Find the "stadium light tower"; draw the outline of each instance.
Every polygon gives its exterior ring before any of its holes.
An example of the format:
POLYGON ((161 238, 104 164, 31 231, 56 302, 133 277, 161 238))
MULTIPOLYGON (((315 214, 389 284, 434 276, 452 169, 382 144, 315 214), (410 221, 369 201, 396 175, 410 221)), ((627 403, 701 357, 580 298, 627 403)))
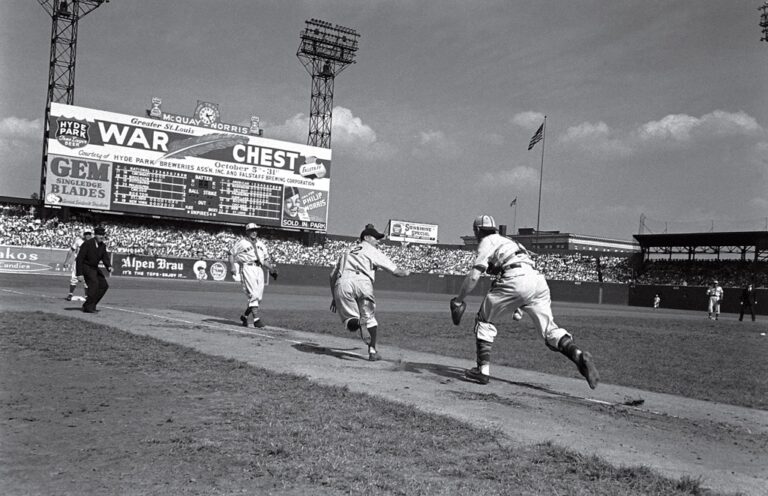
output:
POLYGON ((760 16, 761 20, 759 25, 762 29, 762 35, 761 41, 768 42, 768 2, 766 2, 757 10, 762 11, 760 16))
POLYGON ((51 44, 49 66, 49 73, 44 124, 42 170, 40 189, 40 202, 44 205, 44 187, 46 175, 47 141, 49 130, 49 115, 52 102, 73 104, 74 99, 77 34, 79 20, 86 15, 104 3, 108 3, 108 0, 46 0, 37 0, 52 19, 51 44))
POLYGON ((306 25, 300 34, 300 44, 297 52, 297 56, 311 76, 312 80, 309 131, 307 144, 327 148, 331 148, 331 132, 334 82, 336 75, 355 62, 359 35, 355 30, 316 19, 305 20, 306 25))

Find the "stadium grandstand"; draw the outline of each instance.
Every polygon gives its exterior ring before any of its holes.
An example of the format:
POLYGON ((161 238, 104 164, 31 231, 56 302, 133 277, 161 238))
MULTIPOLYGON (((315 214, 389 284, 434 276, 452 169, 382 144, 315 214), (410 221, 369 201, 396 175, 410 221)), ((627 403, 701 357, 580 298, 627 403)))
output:
MULTIPOLYGON (((518 234, 509 236, 532 249, 537 267, 549 280, 581 282, 673 286, 705 286, 716 278, 724 287, 741 287, 750 282, 758 288, 768 288, 768 231, 714 233, 638 234, 633 242, 622 242, 616 247, 616 240, 556 232, 539 232, 539 244, 535 242, 536 233, 521 229, 518 234), (600 244, 588 246, 578 243, 586 239, 600 244)), ((41 247, 67 249, 78 234, 100 223, 107 228, 111 252, 128 255, 216 260, 227 260, 227 251, 240 232, 240 225, 123 215, 72 209, 75 213, 67 215, 67 220, 55 216, 44 220, 35 209, 35 202, 21 202, 6 198, 0 205, 0 245, 41 247)), ((283 264, 330 267, 342 251, 356 241, 356 237, 328 234, 309 236, 305 233, 276 228, 265 228, 263 236, 277 262, 283 264)), ((382 243, 382 250, 399 265, 417 273, 443 275, 464 275, 474 261, 474 237, 464 236, 464 245, 382 243)))

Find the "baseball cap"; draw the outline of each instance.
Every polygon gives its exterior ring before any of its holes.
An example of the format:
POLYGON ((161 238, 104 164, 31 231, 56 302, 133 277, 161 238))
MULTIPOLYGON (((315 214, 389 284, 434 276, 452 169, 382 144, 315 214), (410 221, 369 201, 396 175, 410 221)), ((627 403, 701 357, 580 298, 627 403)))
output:
POLYGON ((94 233, 97 235, 105 235, 106 233, 105 227, 99 226, 95 228, 94 233))
POLYGON ((372 224, 368 224, 365 229, 361 232, 360 236, 360 240, 363 240, 367 236, 373 236, 374 238, 379 240, 385 237, 385 234, 380 233, 374 228, 372 224))
POLYGON ((260 228, 260 226, 255 223, 248 223, 247 225, 246 223, 245 230, 248 231, 255 230, 260 228))
POLYGON ((93 232, 89 230, 85 230, 81 233, 85 236, 86 235, 91 235, 92 233, 93 232))

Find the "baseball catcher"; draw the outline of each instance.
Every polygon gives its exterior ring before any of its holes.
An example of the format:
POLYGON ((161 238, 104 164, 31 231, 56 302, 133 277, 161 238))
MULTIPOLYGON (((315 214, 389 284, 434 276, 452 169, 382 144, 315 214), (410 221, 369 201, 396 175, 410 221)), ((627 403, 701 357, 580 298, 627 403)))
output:
POLYGON ((498 273, 497 278, 486 295, 477 314, 474 328, 476 339, 477 366, 465 371, 465 377, 480 384, 488 384, 490 379, 490 359, 492 346, 498 331, 494 325, 506 312, 519 309, 529 315, 549 348, 563 354, 575 364, 580 374, 586 378, 590 388, 596 388, 599 376, 590 353, 577 348, 570 333, 555 323, 551 309, 550 291, 544 276, 534 269, 534 263, 526 249, 517 242, 498 234, 495 220, 490 215, 481 215, 473 222, 473 230, 478 241, 477 256, 472 267, 465 277, 458 295, 451 302, 452 319, 457 323, 457 313, 453 310, 463 303, 466 296, 474 289, 482 274, 492 265, 498 273))

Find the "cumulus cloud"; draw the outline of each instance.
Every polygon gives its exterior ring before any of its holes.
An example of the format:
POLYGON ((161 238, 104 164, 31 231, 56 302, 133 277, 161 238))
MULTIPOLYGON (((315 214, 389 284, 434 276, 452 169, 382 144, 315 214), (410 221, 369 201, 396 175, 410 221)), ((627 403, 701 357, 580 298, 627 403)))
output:
POLYGON ((594 123, 584 122, 568 128, 559 138, 561 144, 581 149, 595 155, 604 155, 610 157, 630 155, 652 146, 663 146, 667 145, 684 146, 689 143, 705 141, 717 137, 742 136, 763 137, 766 132, 756 120, 744 112, 726 112, 719 109, 699 117, 682 114, 670 114, 658 120, 646 122, 633 129, 614 129, 602 121, 594 123))
POLYGON ((560 138, 561 143, 573 145, 591 152, 601 154, 615 156, 625 156, 631 154, 633 150, 631 141, 618 136, 605 122, 600 121, 596 123, 584 122, 576 126, 569 127, 566 131, 560 138))
POLYGON ((32 120, 14 117, 8 117, 0 120, 0 146, 6 147, 16 143, 33 140, 41 140, 43 131, 41 118, 32 120))
POLYGON ((514 115, 510 121, 514 124, 524 128, 530 128, 534 130, 538 129, 545 117, 543 113, 531 111, 526 111, 514 115))
POLYGON ((36 191, 39 187, 42 145, 43 124, 42 119, 28 119, 13 117, 0 118, 0 153, 4 158, 0 163, 0 175, 3 179, 0 183, 0 196, 17 196, 28 197, 30 193, 36 191))
POLYGON ((661 140, 677 142, 687 142, 698 136, 702 137, 736 135, 754 135, 764 131, 754 118, 742 111, 731 113, 720 110, 716 110, 699 118, 683 114, 671 114, 657 121, 651 121, 639 127, 638 134, 641 140, 661 140))
MULTIPOLYGON (((364 157, 390 155, 393 151, 392 147, 379 141, 376 132, 359 117, 354 116, 351 110, 343 107, 334 107, 332 121, 331 140, 333 148, 338 147, 353 151, 357 155, 364 157)), ((266 126, 270 137, 297 142, 306 142, 309 128, 309 116, 303 113, 298 113, 279 125, 266 126)))
POLYGON ((417 145, 412 154, 417 157, 434 156, 438 156, 444 158, 454 158, 459 156, 460 152, 460 148, 453 140, 448 138, 443 131, 437 130, 420 131, 416 137, 418 141, 417 145))
POLYGON ((512 169, 483 173, 478 180, 478 186, 486 188, 499 188, 513 186, 517 187, 538 186, 539 175, 538 171, 534 168, 523 166, 519 166, 512 169))

